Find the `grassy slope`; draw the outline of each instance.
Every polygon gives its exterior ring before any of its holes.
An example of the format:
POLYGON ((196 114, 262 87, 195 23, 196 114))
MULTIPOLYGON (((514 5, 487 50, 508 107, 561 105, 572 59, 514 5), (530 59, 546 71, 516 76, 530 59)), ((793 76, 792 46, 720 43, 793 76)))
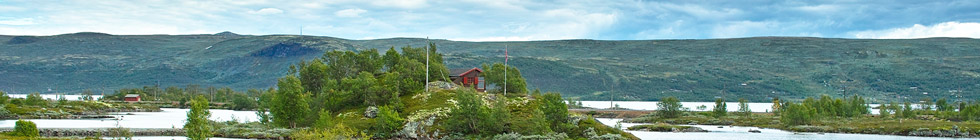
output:
MULTIPOLYGON (((545 91, 556 91, 586 99, 607 99, 611 94, 618 100, 656 100, 663 96, 677 96, 683 100, 710 101, 716 96, 764 101, 770 97, 797 98, 822 94, 840 95, 845 88, 849 94, 855 93, 878 100, 888 100, 901 96, 911 96, 910 100, 925 96, 970 99, 980 98, 980 65, 974 63, 980 61, 980 40, 973 39, 939 38, 899 40, 832 39, 821 38, 760 37, 756 38, 694 40, 653 40, 619 41, 573 40, 510 42, 463 42, 443 40, 429 40, 439 45, 449 68, 476 67, 481 63, 502 62, 503 46, 509 46, 510 64, 521 68, 531 88, 539 88, 545 91)), ((385 50, 389 47, 423 46, 426 40, 414 38, 401 38, 370 40, 350 40, 327 37, 276 35, 270 36, 204 35, 167 36, 163 35, 119 36, 88 33, 52 36, 41 36, 34 39, 17 39, 13 36, 0 36, 0 80, 0 90, 16 93, 46 91, 50 88, 57 92, 75 92, 85 89, 135 87, 159 83, 163 86, 183 86, 189 84, 228 86, 238 89, 270 87, 285 72, 288 65, 304 59, 311 59, 328 50, 359 50, 371 48, 385 50), (317 51, 279 57, 263 57, 250 55, 280 43, 297 43, 317 51)))

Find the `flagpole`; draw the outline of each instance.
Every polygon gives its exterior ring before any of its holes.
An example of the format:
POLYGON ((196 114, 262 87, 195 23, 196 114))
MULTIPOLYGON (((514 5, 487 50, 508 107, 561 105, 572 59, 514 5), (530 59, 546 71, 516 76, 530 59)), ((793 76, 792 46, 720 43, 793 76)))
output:
POLYGON ((507 71, 508 67, 507 63, 509 58, 508 59, 508 54, 507 45, 505 45, 505 59, 504 76, 504 81, 505 79, 504 86, 504 96, 506 96, 507 92, 507 71))
POLYGON ((429 41, 428 36, 426 39, 427 43, 424 47, 426 52, 425 55, 426 53, 426 73, 425 77, 426 81, 425 86, 425 91, 428 92, 429 74, 429 45, 431 45, 431 43, 429 41))

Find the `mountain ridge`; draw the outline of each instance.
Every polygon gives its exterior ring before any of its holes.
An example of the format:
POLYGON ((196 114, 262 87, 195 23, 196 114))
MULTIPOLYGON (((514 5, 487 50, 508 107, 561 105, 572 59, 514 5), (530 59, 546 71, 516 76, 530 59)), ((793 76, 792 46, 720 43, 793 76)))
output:
POLYGON ((503 62, 503 46, 510 46, 511 64, 517 66, 528 79, 530 88, 561 92, 580 99, 607 100, 612 96, 617 100, 655 100, 667 96, 677 96, 683 100, 708 101, 716 97, 743 98, 755 101, 764 101, 774 97, 796 99, 823 94, 842 96, 856 94, 882 100, 916 100, 923 97, 938 98, 976 98, 980 87, 980 67, 970 62, 980 62, 980 40, 967 38, 873 39, 816 38, 812 37, 759 37, 719 39, 661 40, 602 40, 580 39, 565 40, 477 42, 416 38, 396 38, 356 40, 322 36, 292 35, 241 35, 225 32, 216 34, 184 35, 111 35, 95 33, 76 33, 72 35, 34 36, 29 37, 0 35, 0 80, 0 90, 15 93, 39 92, 46 93, 74 93, 86 89, 94 90, 142 87, 159 83, 163 86, 184 86, 188 84, 232 87, 237 90, 272 87, 276 78, 283 76, 289 65, 320 56, 324 51, 377 49, 383 51, 391 47, 423 46, 428 42, 436 43, 450 68, 478 66, 483 63, 503 62), (276 44, 293 44, 302 48, 313 48, 312 52, 297 53, 277 52, 276 44), (278 57, 265 57, 248 55, 264 49, 278 57))

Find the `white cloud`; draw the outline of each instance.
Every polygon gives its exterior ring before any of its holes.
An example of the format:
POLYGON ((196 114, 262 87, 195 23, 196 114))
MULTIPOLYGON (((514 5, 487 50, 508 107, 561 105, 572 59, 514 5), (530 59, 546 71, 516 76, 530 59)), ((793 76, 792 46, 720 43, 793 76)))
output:
POLYGON ((0 19, 0 25, 31 25, 36 24, 33 18, 21 18, 17 19, 0 19))
POLYGON ((283 13, 283 10, 282 10, 275 8, 265 8, 255 11, 250 11, 248 12, 252 14, 265 15, 278 14, 283 13))
POLYGON ((338 11, 334 13, 336 16, 341 17, 360 17, 360 14, 367 12, 367 10, 365 10, 358 8, 355 8, 351 9, 347 9, 338 11))
POLYGON ((902 39, 917 38, 940 37, 957 37, 980 38, 980 23, 972 22, 967 22, 963 23, 954 21, 952 22, 946 22, 937 24, 930 26, 926 26, 919 24, 915 24, 911 27, 886 29, 882 30, 873 30, 854 32, 851 33, 854 37, 859 38, 889 39, 902 39))
POLYGON ((841 10, 841 7, 836 5, 822 4, 823 5, 809 6, 803 6, 795 8, 801 11, 815 13, 819 13, 836 12, 841 10))
POLYGON ((371 3, 371 4, 376 6, 385 7, 391 7, 409 9, 415 9, 422 8, 426 6, 427 6, 427 0, 376 0, 371 3))
POLYGON ((618 16, 614 13, 596 13, 566 9, 559 9, 546 11, 542 17, 545 24, 535 25, 541 30, 526 30, 539 33, 532 35, 533 39, 572 39, 585 38, 595 34, 592 33, 601 31, 613 25, 617 20, 618 16))
POLYGON ((22 11, 26 9, 27 8, 13 6, 1 5, 0 6, 0 11, 6 11, 4 12, 13 11, 22 11))

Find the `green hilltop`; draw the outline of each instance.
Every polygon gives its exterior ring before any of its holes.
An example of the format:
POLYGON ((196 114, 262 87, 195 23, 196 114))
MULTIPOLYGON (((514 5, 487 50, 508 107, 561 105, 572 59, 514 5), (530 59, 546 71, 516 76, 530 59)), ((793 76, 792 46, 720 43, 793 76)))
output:
POLYGON ((789 37, 768 37, 694 40, 630 40, 626 41, 582 40, 526 41, 502 42, 473 42, 415 38, 398 38, 367 40, 352 40, 332 37, 285 35, 240 35, 228 32, 216 34, 186 35, 112 35, 100 33, 78 33, 48 36, 0 36, 0 90, 10 93, 76 93, 86 89, 96 91, 156 85, 165 86, 183 86, 191 84, 233 88, 237 90, 273 87, 277 79, 286 74, 289 65, 321 56, 326 51, 364 50, 371 49, 386 50, 391 47, 424 46, 429 42, 435 43, 449 68, 473 68, 485 63, 503 62, 505 45, 509 48, 510 64, 520 68, 531 89, 561 92, 567 97, 577 97, 584 100, 638 100, 656 100, 668 96, 675 96, 686 101, 710 101, 717 97, 733 99, 743 98, 755 101, 767 101, 772 97, 798 99, 824 94, 833 96, 856 95, 867 97, 872 102, 948 98, 954 101, 977 99, 980 91, 980 40, 959 38, 894 39, 890 40, 789 37))

